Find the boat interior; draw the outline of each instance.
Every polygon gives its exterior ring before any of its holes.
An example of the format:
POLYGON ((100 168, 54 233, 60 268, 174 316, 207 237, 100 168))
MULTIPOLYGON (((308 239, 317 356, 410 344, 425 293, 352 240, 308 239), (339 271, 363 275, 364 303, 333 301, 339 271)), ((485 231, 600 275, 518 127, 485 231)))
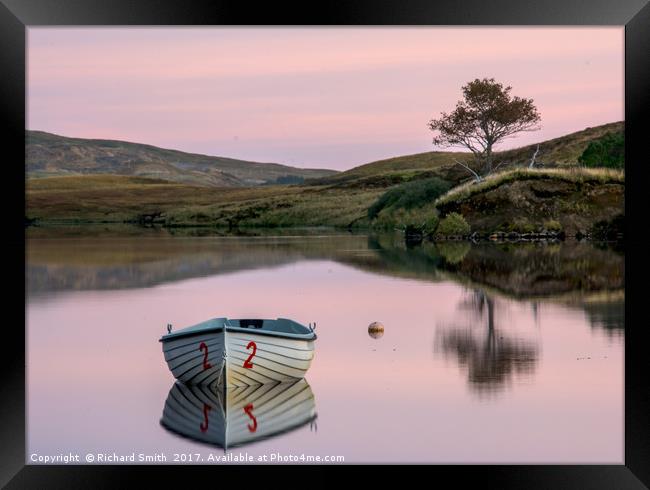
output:
POLYGON ((302 335, 311 333, 312 330, 290 319, 279 318, 275 320, 267 319, 227 319, 227 327, 258 329, 281 333, 297 334, 302 335))

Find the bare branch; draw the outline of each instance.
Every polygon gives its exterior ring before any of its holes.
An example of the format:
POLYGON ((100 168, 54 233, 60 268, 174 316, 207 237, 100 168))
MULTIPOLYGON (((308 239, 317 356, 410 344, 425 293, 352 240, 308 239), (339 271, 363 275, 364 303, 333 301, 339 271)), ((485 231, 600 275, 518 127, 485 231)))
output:
POLYGON ((538 144, 534 153, 532 157, 528 168, 533 168, 534 165, 539 151, 539 144, 538 144))
POLYGON ((455 159, 454 158, 455 163, 456 163, 464 168, 470 172, 474 177, 477 183, 482 181, 483 180, 481 176, 467 165, 455 159))
POLYGON ((499 164, 495 166, 491 172, 492 174, 492 172, 496 172, 496 171, 499 167, 505 163, 505 160, 499 163, 499 164))

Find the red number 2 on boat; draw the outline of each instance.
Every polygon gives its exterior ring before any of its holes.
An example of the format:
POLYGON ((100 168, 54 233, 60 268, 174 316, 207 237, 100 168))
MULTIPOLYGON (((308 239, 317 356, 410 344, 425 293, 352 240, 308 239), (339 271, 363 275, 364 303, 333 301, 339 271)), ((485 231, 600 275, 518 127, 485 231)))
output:
POLYGON ((254 408, 252 403, 250 403, 244 407, 244 411, 249 417, 252 421, 253 423, 252 427, 249 423, 247 426, 250 432, 252 433, 256 431, 257 427, 257 422, 256 418, 253 414, 252 412, 253 408, 254 408))
POLYGON ((209 422, 208 419, 208 412, 213 408, 209 405, 204 403, 203 410, 203 415, 204 419, 202 423, 200 425, 200 429, 203 433, 207 431, 209 422))
POLYGON ((245 361, 243 365, 244 368, 253 368, 253 364, 251 361, 254 356, 255 356, 257 348, 256 344, 254 341, 250 341, 247 346, 246 348, 247 350, 252 348, 253 350, 251 354, 249 356, 245 361))
POLYGON ((206 370, 212 367, 210 363, 208 361, 208 349, 207 345, 203 342, 201 342, 200 345, 199 350, 204 351, 203 364, 203 370, 206 370))

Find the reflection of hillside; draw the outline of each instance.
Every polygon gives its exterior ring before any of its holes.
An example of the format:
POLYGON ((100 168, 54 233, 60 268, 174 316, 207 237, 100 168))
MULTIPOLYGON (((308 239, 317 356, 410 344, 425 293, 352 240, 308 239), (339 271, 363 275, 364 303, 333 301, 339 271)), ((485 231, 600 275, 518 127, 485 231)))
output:
POLYGON ((367 237, 367 244, 368 254, 351 254, 338 256, 337 261, 365 271, 398 277, 435 281, 440 279, 438 273, 438 266, 440 262, 440 257, 434 244, 426 242, 417 246, 408 246, 401 235, 381 235, 367 237))
POLYGON ((623 300, 618 301, 598 302, 587 302, 578 306, 584 310, 592 327, 597 329, 601 329, 609 336, 618 336, 623 334, 625 326, 625 305, 623 300))
POLYGON ((408 249, 399 235, 387 235, 375 237, 345 233, 301 235, 269 236, 172 236, 163 231, 149 230, 142 236, 97 235, 87 236, 63 235, 64 239, 33 238, 27 240, 27 272, 28 292, 72 290, 111 289, 149 287, 160 283, 260 268, 275 267, 302 260, 333 260, 365 271, 392 276, 432 280, 436 278, 439 257, 433 243, 408 249))
POLYGON ((470 316, 462 322, 438 328, 436 332, 435 350, 455 358, 460 366, 467 370, 468 382, 471 390, 481 396, 494 394, 504 389, 515 376, 532 376, 538 360, 538 347, 533 341, 513 337, 499 327, 495 312, 495 300, 480 289, 472 292, 468 300, 461 304, 463 310, 469 310, 470 316))
POLYGON ((431 281, 452 280, 488 290, 496 290, 508 295, 523 298, 559 295, 566 293, 587 293, 623 290, 624 258, 621 253, 599 249, 585 243, 539 244, 507 244, 452 242, 435 244, 428 242, 413 246, 406 245, 400 234, 367 235, 317 230, 293 230, 293 234, 271 236, 251 229, 252 236, 215 235, 195 236, 207 230, 174 230, 174 236, 167 230, 146 230, 140 235, 124 236, 121 229, 117 234, 108 231, 87 237, 77 231, 56 231, 56 238, 45 238, 53 232, 35 229, 27 239, 27 271, 28 292, 67 290, 132 288, 153 286, 160 283, 266 267, 274 267, 302 260, 332 260, 365 271, 385 275, 431 281))
POLYGON ((152 286, 160 283, 265 267, 272 267, 307 259, 338 259, 345 255, 367 250, 367 237, 347 234, 313 237, 308 236, 290 237, 212 237, 198 238, 194 237, 174 238, 167 237, 87 238, 71 240, 49 239, 27 240, 27 274, 28 292, 67 290, 136 288, 152 286))
POLYGON ((534 243, 506 243, 502 244, 486 243, 475 244, 462 256, 462 260, 449 261, 445 259, 440 268, 452 273, 462 280, 468 280, 478 285, 495 289, 512 296, 524 298, 557 295, 578 291, 585 293, 600 291, 622 290, 624 286, 624 255, 609 249, 599 249, 588 243, 568 242, 554 244, 534 243))

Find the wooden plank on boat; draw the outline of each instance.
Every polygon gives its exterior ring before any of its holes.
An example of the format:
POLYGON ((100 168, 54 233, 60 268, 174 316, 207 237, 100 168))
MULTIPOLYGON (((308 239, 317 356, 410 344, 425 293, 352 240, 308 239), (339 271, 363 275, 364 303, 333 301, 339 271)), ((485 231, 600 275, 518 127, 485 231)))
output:
MULTIPOLYGON (((252 368, 246 368, 242 367, 249 356, 232 350, 228 354, 228 362, 233 364, 228 364, 228 369, 235 367, 245 369, 249 372, 261 372, 273 379, 276 375, 282 378, 289 378, 300 379, 305 375, 310 363, 307 363, 305 367, 291 366, 287 364, 283 364, 267 358, 258 351, 257 355, 251 360, 252 368)), ((276 380, 281 382, 281 379, 276 380)))
POLYGON ((307 340, 290 338, 286 338, 275 336, 257 334, 252 329, 251 332, 239 332, 227 331, 227 336, 229 340, 238 340, 242 342, 253 339, 257 342, 280 346, 288 349, 292 349, 313 351, 314 341, 312 340, 307 340))
POLYGON ((252 383, 288 382, 303 378, 310 366, 313 358, 313 340, 299 340, 257 335, 253 331, 244 333, 227 331, 225 336, 227 357, 226 362, 226 380, 227 386, 235 386, 252 383))
POLYGON ((223 344, 223 335, 205 340, 200 340, 197 342, 195 341, 186 345, 177 348, 171 349, 164 351, 164 356, 166 361, 170 361, 175 359, 185 354, 192 352, 196 352, 199 348, 201 342, 204 342, 208 348, 218 345, 223 344))
POLYGON ((196 356, 180 364, 170 368, 174 376, 181 381, 189 384, 205 382, 213 375, 218 377, 223 368, 224 361, 223 352, 223 345, 218 349, 209 350, 206 358, 204 353, 200 353, 196 356))
POLYGON ((196 343, 207 342, 219 337, 223 337, 223 331, 215 332, 198 333, 194 335, 183 336, 178 338, 172 338, 162 341, 163 347, 163 352, 167 352, 171 350, 193 345, 196 343))
POLYGON ((216 339, 209 343, 201 342, 192 346, 192 349, 178 355, 166 359, 168 365, 172 370, 179 366, 196 358, 200 358, 200 362, 202 363, 207 349, 208 354, 208 358, 211 358, 213 354, 221 353, 223 356, 223 339, 216 339))
POLYGON ((309 348, 309 342, 305 342, 305 349, 288 348, 278 341, 271 343, 258 339, 259 336, 252 337, 247 339, 241 338, 232 338, 230 333, 228 333, 229 341, 229 346, 242 350, 245 350, 250 340, 254 340, 259 348, 263 347, 265 351, 276 355, 309 361, 313 359, 314 355, 313 345, 309 348))

